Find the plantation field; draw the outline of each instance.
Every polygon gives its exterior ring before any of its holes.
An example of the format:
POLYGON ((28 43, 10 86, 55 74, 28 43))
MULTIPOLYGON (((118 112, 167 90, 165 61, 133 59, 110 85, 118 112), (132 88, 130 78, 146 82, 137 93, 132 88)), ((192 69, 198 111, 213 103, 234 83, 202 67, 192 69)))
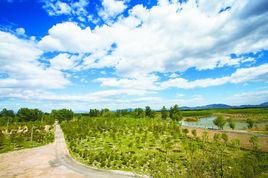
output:
POLYGON ((120 117, 122 118, 106 118, 100 117, 96 118, 92 117, 79 117, 81 118, 68 121, 63 121, 61 124, 71 154, 80 161, 88 165, 99 168, 131 171, 156 177, 246 177, 267 176, 268 170, 268 153, 259 153, 256 140, 252 142, 253 151, 240 150, 239 141, 228 141, 228 137, 225 135, 218 134, 214 142, 208 142, 208 133, 205 132, 201 137, 188 137, 186 131, 181 129, 174 121, 158 119, 120 117))
POLYGON ((204 117, 223 115, 226 119, 239 120, 244 120, 251 119, 255 121, 256 122, 267 121, 268 119, 268 108, 246 108, 244 109, 216 109, 196 110, 189 110, 181 111, 182 115, 184 118, 191 117, 198 117, 196 118, 204 117))
POLYGON ((9 124, 8 126, 0 126, 0 153, 2 153, 10 151, 17 150, 25 148, 29 148, 44 145, 49 143, 53 141, 54 139, 54 130, 53 125, 47 125, 44 123, 40 121, 37 121, 33 122, 26 122, 9 124))

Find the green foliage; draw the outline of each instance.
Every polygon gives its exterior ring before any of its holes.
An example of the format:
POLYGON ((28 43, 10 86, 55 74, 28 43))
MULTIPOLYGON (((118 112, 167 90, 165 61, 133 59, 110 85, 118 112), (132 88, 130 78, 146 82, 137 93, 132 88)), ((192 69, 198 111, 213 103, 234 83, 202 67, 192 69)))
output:
POLYGON ((150 118, 154 118, 155 116, 155 112, 148 106, 146 106, 145 109, 145 116, 150 118))
POLYGON ((177 104, 175 105, 174 106, 170 108, 170 118, 175 121, 179 121, 183 118, 182 117, 181 113, 177 104))
POLYGON ((71 120, 73 118, 74 114, 72 110, 70 109, 62 109, 58 110, 52 110, 51 115, 54 119, 59 121, 60 122, 66 120, 71 120))
POLYGON ((162 119, 167 119, 169 115, 168 111, 164 105, 161 110, 161 115, 162 119))
POLYGON ((7 128, 7 126, 0 126, 0 153, 26 148, 30 148, 32 147, 39 146, 50 143, 54 140, 54 130, 53 125, 46 125, 46 123, 39 121, 35 121, 33 122, 17 123, 9 124, 7 128), (33 138, 31 141, 31 131, 33 128, 33 138))
POLYGON ((235 121, 234 123, 231 119, 229 122, 229 127, 233 130, 234 130, 236 125, 235 126, 235 121))
POLYGON ((226 144, 227 144, 228 140, 228 135, 226 133, 222 133, 221 136, 221 137, 226 144))
POLYGON ((197 136, 196 128, 195 130, 194 128, 191 132, 194 137, 196 138, 197 136))
POLYGON ((183 128, 185 129, 182 129, 182 131, 186 136, 189 132, 190 131, 186 128, 183 128))
POLYGON ((24 122, 31 121, 35 121, 39 120, 40 121, 43 116, 43 112, 41 110, 37 109, 22 108, 18 110, 17 115, 19 119, 19 121, 24 122))
POLYGON ((220 141, 222 137, 221 133, 215 133, 213 139, 215 140, 213 141, 219 142, 220 141))
POLYGON ((251 136, 249 141, 252 145, 252 149, 256 151, 259 149, 258 137, 254 135, 252 136, 251 136))
POLYGON ((15 114, 13 110, 7 110, 5 107, 0 113, 0 117, 9 117, 14 118, 15 116, 15 114))
POLYGON ((221 116, 221 115, 217 117, 213 122, 215 125, 221 129, 223 129, 223 128, 226 123, 226 121, 223 116, 221 116))
POLYGON ((141 108, 136 108, 134 111, 134 117, 137 118, 144 118, 145 117, 145 113, 143 109, 141 108))
POLYGON ((247 119, 247 121, 246 121, 248 125, 249 130, 250 129, 253 128, 254 124, 254 121, 251 119, 247 119))
POLYGON ((97 117, 101 115, 100 111, 97 109, 90 109, 89 114, 90 117, 97 117))
MULTIPOLYGON (((227 144, 228 138, 225 145, 221 142, 208 142, 208 132, 203 133, 203 139, 193 139, 184 135, 186 134, 180 134, 180 129, 174 121, 168 121, 161 119, 150 119, 142 118, 138 119, 125 117, 111 119, 102 117, 90 118, 83 117, 80 119, 62 123, 62 128, 65 134, 69 149, 73 156, 84 163, 95 167, 107 169, 132 171, 142 174, 146 174, 152 177, 253 177, 265 171, 265 166, 268 162, 268 157, 266 153, 260 153, 260 158, 249 151, 240 150, 238 144, 232 142, 232 145, 227 144)), ((225 137, 220 134, 220 140, 225 137)))

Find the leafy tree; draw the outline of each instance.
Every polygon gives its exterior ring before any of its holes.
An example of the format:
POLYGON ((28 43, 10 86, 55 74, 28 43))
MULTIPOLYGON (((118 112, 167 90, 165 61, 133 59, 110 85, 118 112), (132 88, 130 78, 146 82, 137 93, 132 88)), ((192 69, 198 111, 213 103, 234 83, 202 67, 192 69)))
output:
POLYGON ((217 117, 213 122, 215 125, 221 129, 223 129, 223 128, 226 123, 226 121, 223 116, 221 116, 221 115, 217 117))
POLYGON ((222 133, 221 137, 226 144, 227 144, 228 140, 228 135, 226 133, 222 133))
POLYGON ((74 114, 72 110, 70 109, 61 109, 59 110, 52 110, 52 113, 51 114, 53 118, 61 122, 61 121, 66 120, 71 120, 73 118, 74 114))
POLYGON ((148 106, 146 106, 145 109, 145 116, 151 118, 153 118, 154 114, 150 107, 148 106))
POLYGON ((185 129, 182 129, 182 131, 186 136, 189 132, 190 131, 186 128, 183 128, 185 129))
POLYGON ((15 116, 15 114, 13 110, 7 110, 5 107, 0 113, 0 117, 9 117, 14 118, 15 116))
POLYGON ((230 129, 231 128, 233 130, 234 130, 236 125, 235 124, 231 119, 229 122, 230 129))
POLYGON ((101 114, 101 112, 97 109, 90 109, 89 114, 90 117, 99 117, 101 114))
POLYGON ((213 141, 219 142, 222 137, 223 136, 219 133, 215 133, 213 139, 215 140, 213 141))
POLYGON ((161 115, 162 119, 167 119, 168 117, 168 113, 169 115, 168 111, 164 105, 161 110, 161 115))
POLYGON ((102 109, 100 112, 100 115, 104 117, 111 117, 112 116, 112 112, 107 108, 104 108, 106 109, 102 109))
POLYGON ((170 118, 175 121, 179 121, 183 118, 182 117, 181 113, 177 104, 174 105, 174 106, 170 108, 170 118))
POLYGON ((194 129, 190 132, 192 132, 192 134, 196 139, 197 135, 196 129, 194 129))
POLYGON ((249 141, 252 145, 253 150, 256 151, 258 150, 259 146, 258 140, 259 141, 257 136, 253 135, 254 136, 251 136, 249 141))
POLYGON ((134 110, 134 114, 135 118, 141 118, 145 117, 145 113, 142 108, 137 108, 134 110))
POLYGON ((254 124, 254 121, 251 119, 247 119, 247 121, 246 121, 248 125, 249 130, 250 129, 253 128, 254 124))
POLYGON ((41 120, 43 116, 43 112, 41 110, 37 109, 22 108, 18 110, 17 115, 19 119, 19 121, 32 121, 41 120))

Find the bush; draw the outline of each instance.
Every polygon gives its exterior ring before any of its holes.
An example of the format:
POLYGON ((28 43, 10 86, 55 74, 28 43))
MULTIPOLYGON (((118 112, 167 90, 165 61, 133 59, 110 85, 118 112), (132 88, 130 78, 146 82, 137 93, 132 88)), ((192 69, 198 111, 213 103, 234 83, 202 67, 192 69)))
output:
POLYGON ((226 123, 226 121, 223 116, 219 115, 221 116, 217 116, 217 117, 213 122, 218 128, 223 129, 223 128, 226 123))

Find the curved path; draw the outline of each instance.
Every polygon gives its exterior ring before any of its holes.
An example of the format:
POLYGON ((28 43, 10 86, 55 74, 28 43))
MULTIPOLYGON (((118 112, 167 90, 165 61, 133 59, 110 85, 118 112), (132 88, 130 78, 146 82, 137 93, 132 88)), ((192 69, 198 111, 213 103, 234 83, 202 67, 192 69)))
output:
POLYGON ((82 177, 103 178, 117 178, 134 177, 138 177, 133 173, 121 171, 113 171, 99 170, 85 166, 79 163, 70 157, 65 141, 62 130, 57 123, 55 126, 55 139, 54 143, 44 146, 16 151, 0 154, 0 177, 6 178, 13 177, 50 177, 69 177, 78 178, 82 177))

